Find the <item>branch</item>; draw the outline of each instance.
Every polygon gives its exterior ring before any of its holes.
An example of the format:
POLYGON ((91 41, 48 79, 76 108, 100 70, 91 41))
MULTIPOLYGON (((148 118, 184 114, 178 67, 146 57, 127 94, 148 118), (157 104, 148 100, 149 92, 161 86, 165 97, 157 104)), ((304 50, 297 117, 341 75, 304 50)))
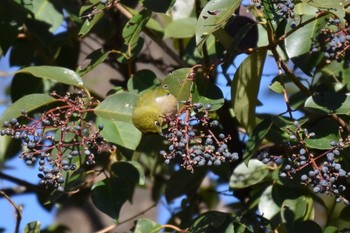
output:
POLYGON ((14 232, 17 233, 19 232, 20 223, 22 218, 22 207, 17 205, 5 192, 1 191, 0 190, 0 194, 4 196, 14 208, 15 208, 17 217, 16 218, 16 224, 14 232))
MULTIPOLYGON (((0 178, 2 178, 17 184, 23 186, 27 189, 37 193, 41 193, 45 194, 46 193, 44 189, 38 186, 23 180, 17 178, 6 174, 2 172, 0 172, 0 178)), ((22 192, 24 192, 23 190, 22 192)))

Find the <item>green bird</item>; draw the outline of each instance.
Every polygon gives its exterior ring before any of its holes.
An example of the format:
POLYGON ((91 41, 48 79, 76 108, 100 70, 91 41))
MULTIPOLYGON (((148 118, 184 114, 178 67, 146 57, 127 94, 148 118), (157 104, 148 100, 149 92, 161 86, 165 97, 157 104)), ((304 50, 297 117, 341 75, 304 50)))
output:
POLYGON ((175 96, 171 94, 165 87, 160 87, 155 89, 146 91, 141 94, 133 110, 132 117, 132 121, 136 128, 138 128, 141 132, 146 133, 161 133, 164 121, 164 117, 170 116, 174 116, 178 111, 178 102, 175 96))

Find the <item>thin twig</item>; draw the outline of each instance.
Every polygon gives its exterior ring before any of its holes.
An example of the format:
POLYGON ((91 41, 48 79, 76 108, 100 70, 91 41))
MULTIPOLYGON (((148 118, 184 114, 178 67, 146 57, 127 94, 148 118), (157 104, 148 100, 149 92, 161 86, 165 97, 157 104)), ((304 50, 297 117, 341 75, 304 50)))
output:
POLYGON ((17 178, 6 174, 2 172, 0 172, 0 178, 5 179, 12 182, 25 187, 27 189, 33 191, 37 193, 48 193, 42 188, 41 188, 38 186, 23 180, 17 178))
POLYGON ((105 233, 115 228, 116 227, 128 222, 144 214, 155 207, 157 204, 155 203, 153 204, 147 208, 133 216, 130 217, 122 221, 121 221, 117 224, 113 224, 109 226, 107 226, 107 227, 96 232, 94 233, 105 233))
POLYGON ((5 192, 1 191, 0 190, 0 194, 5 197, 14 208, 15 208, 16 212, 16 224, 14 232, 17 233, 19 232, 20 223, 22 218, 22 207, 16 204, 5 192))

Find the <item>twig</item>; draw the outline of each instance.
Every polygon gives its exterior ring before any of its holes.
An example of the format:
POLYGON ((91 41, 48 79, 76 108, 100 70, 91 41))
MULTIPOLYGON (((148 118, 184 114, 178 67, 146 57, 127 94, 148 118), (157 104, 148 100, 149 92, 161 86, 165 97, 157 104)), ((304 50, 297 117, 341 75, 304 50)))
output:
POLYGON ((17 184, 23 186, 27 189, 33 191, 37 193, 46 193, 44 189, 39 187, 39 186, 33 184, 17 178, 6 174, 2 172, 0 172, 0 178, 2 178, 17 184))
POLYGON ((14 232, 17 233, 19 232, 20 223, 22 218, 22 207, 17 205, 5 192, 1 191, 0 190, 0 194, 4 196, 10 203, 14 208, 15 208, 17 217, 16 218, 16 224, 14 232))
POLYGON ((107 226, 107 227, 96 232, 94 233, 105 233, 113 229, 118 226, 128 222, 142 215, 147 212, 153 208, 158 204, 155 203, 153 204, 144 210, 140 212, 135 215, 128 218, 122 221, 121 221, 117 224, 113 224, 109 226, 107 226))

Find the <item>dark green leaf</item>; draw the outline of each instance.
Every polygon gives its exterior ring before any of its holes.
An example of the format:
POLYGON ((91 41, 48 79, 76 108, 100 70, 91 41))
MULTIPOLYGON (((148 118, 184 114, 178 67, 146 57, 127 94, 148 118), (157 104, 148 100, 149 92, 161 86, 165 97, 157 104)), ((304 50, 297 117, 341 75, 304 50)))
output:
POLYGON ((193 81, 188 78, 189 74, 190 74, 191 70, 190 68, 182 68, 174 71, 167 75, 162 83, 162 86, 167 84, 169 92, 174 95, 177 99, 179 101, 189 100, 190 94, 193 88, 193 81))
POLYGON ((236 9, 240 6, 241 0, 217 0, 215 1, 209 1, 202 10, 198 19, 196 27, 196 39, 197 47, 201 55, 203 45, 206 40, 210 34, 223 27, 232 15, 236 9))
POLYGON ((27 73, 31 74, 36 77, 40 78, 47 79, 74 86, 81 87, 83 86, 83 82, 80 76, 75 72, 69 69, 61 67, 49 66, 33 66, 25 68, 24 68, 16 72, 17 73, 27 73))
POLYGON ((331 1, 323 0, 311 0, 313 1, 307 0, 302 0, 302 2, 306 3, 312 6, 323 10, 328 11, 337 16, 340 21, 345 25, 345 11, 344 7, 348 5, 348 1, 346 0, 335 0, 331 1))
POLYGON ((331 141, 338 141, 339 137, 338 132, 339 126, 334 120, 325 118, 327 119, 322 119, 318 121, 314 124, 307 128, 309 132, 314 132, 316 136, 306 139, 305 143, 307 147, 312 148, 325 150, 333 148, 330 144, 331 141))
POLYGON ((111 177, 113 178, 109 178, 96 182, 93 186, 91 195, 93 202, 98 209, 112 218, 117 221, 118 221, 121 208, 125 202, 129 199, 132 193, 132 190, 128 182, 121 178, 111 177))
POLYGON ((174 4, 175 0, 143 0, 143 5, 150 10, 156 12, 164 13, 168 10, 170 6, 174 4))
POLYGON ((138 184, 143 185, 145 181, 145 178, 143 170, 139 163, 135 162, 137 161, 124 162, 120 161, 122 162, 117 162, 112 164, 111 170, 117 177, 125 180, 128 182, 132 185, 134 185, 138 184))
POLYGON ((267 50, 260 50, 252 54, 247 57, 242 63, 237 70, 235 74, 233 82, 231 88, 231 96, 233 108, 236 117, 239 122, 250 134, 254 128, 256 124, 256 120, 255 109, 258 103, 257 99, 260 83, 263 68, 267 50))
POLYGON ((156 75, 153 71, 146 69, 138 71, 128 80, 127 87, 129 91, 135 91, 138 93, 153 87, 160 83, 160 82, 156 75))
POLYGON ((80 66, 78 67, 77 72, 80 76, 82 76, 89 72, 97 66, 105 61, 105 59, 107 59, 109 55, 112 51, 105 52, 104 53, 102 49, 98 49, 89 54, 85 59, 86 60, 90 60, 88 64, 83 68, 80 66))
POLYGON ((321 114, 329 114, 333 113, 340 114, 349 114, 350 110, 350 96, 347 94, 341 93, 323 92, 325 93, 316 94, 312 96, 309 97, 305 102, 305 109, 310 112, 321 114))
POLYGON ((86 35, 102 18, 103 17, 105 12, 104 9, 105 8, 104 4, 97 4, 86 6, 81 8, 81 10, 80 14, 81 18, 85 19, 85 20, 78 34, 78 36, 82 37, 86 35))
POLYGON ((62 9, 58 8, 60 7, 52 1, 48 0, 34 0, 36 1, 32 1, 32 11, 35 15, 35 19, 38 20, 45 22, 51 25, 50 30, 50 32, 55 32, 62 23, 64 18, 63 15, 62 9))
POLYGON ((273 186, 271 185, 269 186, 268 186, 260 196, 258 207, 260 213, 266 218, 270 220, 277 215, 280 211, 280 207, 275 201, 272 197, 272 190, 273 186))

